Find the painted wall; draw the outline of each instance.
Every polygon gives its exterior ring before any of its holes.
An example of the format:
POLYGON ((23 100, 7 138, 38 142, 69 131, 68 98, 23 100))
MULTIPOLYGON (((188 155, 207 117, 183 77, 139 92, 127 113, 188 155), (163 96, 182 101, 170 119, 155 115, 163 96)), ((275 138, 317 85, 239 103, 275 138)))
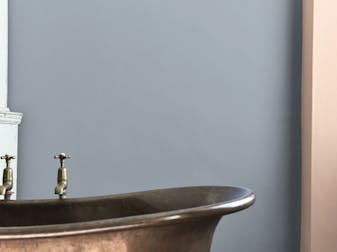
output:
POLYGON ((10 107, 25 113, 20 131, 18 192, 20 198, 52 198, 58 164, 51 155, 63 151, 71 154, 74 158, 68 162, 70 183, 69 196, 73 197, 126 192, 168 187, 207 184, 247 186, 255 190, 258 198, 255 206, 249 210, 223 219, 215 236, 213 251, 258 252, 296 252, 299 246, 300 116, 300 54, 301 8, 299 0, 215 1, 114 1, 64 0, 56 1, 34 0, 10 0, 10 107))

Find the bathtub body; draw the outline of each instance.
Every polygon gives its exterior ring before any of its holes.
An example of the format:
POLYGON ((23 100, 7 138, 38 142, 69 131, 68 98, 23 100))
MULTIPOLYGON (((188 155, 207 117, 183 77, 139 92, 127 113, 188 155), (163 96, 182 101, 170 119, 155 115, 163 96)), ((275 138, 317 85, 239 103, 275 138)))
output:
POLYGON ((0 251, 39 251, 43 252, 64 251, 96 251, 139 252, 206 252, 210 251, 213 234, 217 224, 222 216, 239 211, 248 207, 254 203, 255 195, 249 189, 237 187, 223 187, 206 186, 165 189, 99 197, 58 200, 16 201, 0 203, 0 251))

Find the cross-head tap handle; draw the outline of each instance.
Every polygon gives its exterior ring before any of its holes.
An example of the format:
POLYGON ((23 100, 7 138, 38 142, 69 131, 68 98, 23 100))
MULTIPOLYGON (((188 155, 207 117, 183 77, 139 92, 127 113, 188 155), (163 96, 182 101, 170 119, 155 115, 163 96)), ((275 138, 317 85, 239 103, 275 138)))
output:
POLYGON ((14 156, 10 155, 6 154, 6 155, 0 157, 1 159, 5 159, 6 161, 6 168, 9 168, 10 162, 11 160, 17 158, 14 156))
POLYGON ((69 159, 72 157, 68 155, 65 154, 65 153, 61 153, 59 154, 54 156, 54 159, 59 159, 60 161, 60 168, 64 168, 64 161, 65 159, 69 159))

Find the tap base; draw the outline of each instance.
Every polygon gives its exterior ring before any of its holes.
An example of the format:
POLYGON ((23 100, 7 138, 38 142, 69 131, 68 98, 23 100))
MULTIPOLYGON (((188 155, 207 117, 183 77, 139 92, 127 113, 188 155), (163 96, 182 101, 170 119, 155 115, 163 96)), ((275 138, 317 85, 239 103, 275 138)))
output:
POLYGON ((66 195, 59 195, 59 199, 66 199, 66 195))

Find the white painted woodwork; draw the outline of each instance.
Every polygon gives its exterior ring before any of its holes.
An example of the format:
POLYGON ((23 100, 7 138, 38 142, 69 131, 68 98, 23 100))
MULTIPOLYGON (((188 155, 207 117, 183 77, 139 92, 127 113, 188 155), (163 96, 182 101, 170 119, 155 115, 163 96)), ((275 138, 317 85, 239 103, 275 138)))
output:
MULTIPOLYGON (((7 102, 8 92, 8 0, 0 0, 0 155, 7 154, 18 156, 18 126, 21 122, 22 114, 15 112, 10 112, 7 102)), ((16 199, 17 177, 17 159, 11 161, 11 166, 14 172, 14 182, 12 199, 16 199)), ((1 159, 0 166, 0 182, 2 182, 1 175, 2 177, 2 170, 5 166, 5 162, 1 159)))
MULTIPOLYGON (((18 132, 18 125, 12 124, 0 124, 0 137, 1 141, 0 148, 0 152, 1 154, 6 153, 10 153, 16 156, 17 156, 17 152, 18 132)), ((11 167, 13 170, 14 181, 13 190, 14 193, 11 198, 16 200, 17 176, 17 159, 11 161, 11 167)), ((5 166, 5 161, 1 159, 0 167, 1 175, 2 177, 2 171, 5 166)), ((2 182, 2 178, 0 181, 2 182)))
POLYGON ((8 79, 8 0, 0 0, 0 111, 4 111, 8 110, 7 105, 7 101, 8 79))

